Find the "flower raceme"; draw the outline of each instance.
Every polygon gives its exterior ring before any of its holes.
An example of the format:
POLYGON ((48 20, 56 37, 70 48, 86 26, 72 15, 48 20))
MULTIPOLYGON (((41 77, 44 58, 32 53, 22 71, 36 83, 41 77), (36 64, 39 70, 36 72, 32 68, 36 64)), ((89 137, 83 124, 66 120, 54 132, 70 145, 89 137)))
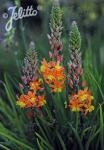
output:
POLYGON ((69 97, 69 101, 67 105, 68 106, 66 107, 71 109, 71 111, 76 112, 81 112, 85 114, 86 115, 88 113, 93 111, 94 110, 94 106, 92 104, 93 96, 91 96, 90 91, 87 89, 83 89, 85 90, 80 90, 79 89, 78 94, 74 94, 69 97))
POLYGON ((21 107, 21 108, 25 108, 34 107, 38 108, 42 106, 46 103, 45 99, 45 95, 44 94, 40 94, 40 92, 42 92, 44 88, 42 86, 42 79, 38 79, 33 81, 31 83, 30 81, 29 92, 28 90, 27 94, 23 94, 19 97, 17 101, 17 105, 21 107))
POLYGON ((63 92, 62 91, 64 87, 65 76, 64 71, 64 67, 61 66, 58 62, 50 61, 48 62, 44 59, 43 58, 42 64, 40 68, 40 71, 42 75, 45 82, 46 83, 48 84, 51 89, 51 92, 55 92, 55 93, 59 92, 63 92))

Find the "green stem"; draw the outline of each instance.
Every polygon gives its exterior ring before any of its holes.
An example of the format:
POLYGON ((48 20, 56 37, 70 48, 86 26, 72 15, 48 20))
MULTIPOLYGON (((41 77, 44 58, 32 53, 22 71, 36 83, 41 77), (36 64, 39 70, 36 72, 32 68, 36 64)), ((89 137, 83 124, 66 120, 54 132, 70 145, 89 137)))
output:
POLYGON ((79 118, 79 113, 77 111, 76 116, 76 131, 78 131, 79 118))

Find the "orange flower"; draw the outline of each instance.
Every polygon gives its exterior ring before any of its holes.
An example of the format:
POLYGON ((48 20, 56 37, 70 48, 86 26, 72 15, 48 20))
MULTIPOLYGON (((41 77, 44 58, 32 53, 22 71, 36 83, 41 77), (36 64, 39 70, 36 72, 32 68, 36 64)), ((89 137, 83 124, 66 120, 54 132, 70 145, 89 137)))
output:
POLYGON ((61 65, 57 62, 52 61, 48 62, 44 59, 43 58, 42 64, 40 70, 45 81, 49 86, 50 87, 52 92, 61 92, 64 87, 65 76, 64 71, 64 67, 60 66, 61 65))
POLYGON ((68 106, 71 110, 72 111, 78 112, 82 112, 86 115, 88 113, 93 111, 94 110, 94 106, 92 105, 91 105, 93 98, 93 96, 91 96, 90 91, 87 89, 83 90, 79 90, 78 93, 79 94, 73 94, 73 95, 69 97, 69 101, 67 105, 67 108, 68 106))
POLYGON ((84 111, 85 115, 88 113, 93 111, 94 110, 94 106, 90 104, 86 105, 85 106, 85 113, 84 111))
POLYGON ((74 95, 70 97, 69 96, 70 101, 67 107, 68 107, 72 110, 71 111, 77 112, 81 111, 82 112, 83 111, 82 106, 83 108, 83 104, 79 101, 78 95, 74 95))
POLYGON ((54 84, 50 84, 51 89, 52 88, 51 92, 57 92, 55 93, 60 92, 62 92, 63 87, 64 89, 63 83, 64 85, 64 81, 60 81, 62 82, 55 80, 54 79, 54 84))
POLYGON ((42 106, 46 103, 45 96, 45 95, 41 95, 43 96, 36 96, 36 100, 34 105, 36 105, 34 106, 38 108, 42 106))
POLYGON ((18 105, 22 108, 35 107, 37 108, 43 106, 46 102, 44 97, 46 97, 44 95, 40 96, 36 96, 33 92, 29 91, 27 94, 27 95, 22 94, 20 97, 19 99, 18 97, 17 105, 18 105))
POLYGON ((34 102, 35 102, 35 98, 33 93, 29 91, 27 95, 23 94, 19 97, 21 98, 18 98, 17 105, 18 105, 22 108, 27 107, 32 107, 34 102))
POLYGON ((42 92, 44 88, 42 86, 42 79, 38 78, 40 79, 33 80, 35 81, 30 82, 29 91, 28 90, 27 94, 22 94, 20 97, 19 99, 18 97, 17 104, 18 105, 22 108, 34 107, 38 108, 42 106, 46 103, 45 99, 45 95, 40 92, 42 92))
POLYGON ((42 79, 38 79, 36 80, 35 80, 31 82, 30 83, 30 90, 35 90, 33 91, 40 90, 40 91, 44 89, 41 87, 42 83, 42 79))

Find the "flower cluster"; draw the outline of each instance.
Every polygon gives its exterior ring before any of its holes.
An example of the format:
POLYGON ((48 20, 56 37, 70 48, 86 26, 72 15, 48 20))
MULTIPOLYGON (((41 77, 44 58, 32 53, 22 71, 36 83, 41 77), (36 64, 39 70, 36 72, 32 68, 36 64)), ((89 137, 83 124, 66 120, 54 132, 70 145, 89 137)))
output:
POLYGON ((69 101, 67 105, 67 107, 71 109, 71 111, 76 112, 81 112, 85 114, 85 115, 90 112, 94 110, 94 106, 92 104, 92 100, 94 99, 92 95, 91 97, 91 94, 89 90, 87 89, 83 90, 79 90, 77 94, 72 94, 74 95, 69 96, 69 101))
POLYGON ((42 79, 35 79, 34 81, 30 82, 29 88, 29 92, 28 90, 27 94, 23 94, 19 97, 17 101, 17 106, 18 104, 21 108, 25 108, 34 107, 38 108, 42 106, 46 103, 45 99, 45 95, 44 94, 40 94, 44 89, 42 86, 42 79))
POLYGON ((62 90, 64 87, 65 76, 64 71, 64 67, 60 66, 61 65, 57 62, 52 61, 48 62, 44 59, 43 58, 42 64, 40 70, 44 79, 44 81, 48 84, 51 89, 51 92, 56 92, 54 93, 61 92, 62 92, 62 90))
POLYGON ((50 92, 52 92, 55 94, 62 92, 62 91, 65 87, 67 91, 66 94, 67 97, 67 93, 69 98, 67 103, 66 104, 68 109, 75 112, 81 112, 85 115, 94 110, 94 106, 92 104, 93 97, 91 95, 90 91, 87 89, 82 90, 82 78, 83 70, 81 60, 81 51, 80 53, 81 45, 81 37, 77 25, 75 21, 72 23, 71 30, 69 36, 69 48, 70 58, 66 69, 61 65, 63 60, 63 45, 61 40, 62 30, 62 13, 60 9, 59 5, 55 5, 52 9, 51 15, 50 26, 50 34, 48 34, 49 43, 51 47, 51 51, 49 51, 49 61, 47 62, 45 58, 42 60, 41 65, 39 70, 39 65, 35 51, 32 50, 28 51, 24 60, 24 65, 22 68, 22 73, 23 87, 21 83, 20 88, 24 90, 26 94, 22 94, 18 99, 17 104, 18 105, 23 108, 34 107, 38 108, 42 106, 46 103, 45 98, 44 92, 45 90, 42 85, 43 81, 47 84, 50 89, 50 92), (65 85, 65 80, 69 84, 65 85), (40 75, 42 78, 41 80, 39 77, 40 75), (67 74, 64 73, 67 72, 67 74))

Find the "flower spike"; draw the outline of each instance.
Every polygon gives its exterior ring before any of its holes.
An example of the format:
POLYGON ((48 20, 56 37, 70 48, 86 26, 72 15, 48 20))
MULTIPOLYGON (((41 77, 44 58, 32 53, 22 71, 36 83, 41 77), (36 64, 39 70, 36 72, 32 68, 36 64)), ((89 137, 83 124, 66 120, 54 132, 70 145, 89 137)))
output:
MULTIPOLYGON (((53 55, 51 55, 51 59, 52 57, 56 60, 54 61, 57 61, 61 62, 63 58, 62 49, 63 51, 63 45, 61 41, 62 29, 63 28, 62 25, 62 12, 58 3, 54 5, 53 5, 50 17, 51 17, 50 22, 50 32, 51 30, 50 36, 48 33, 48 37, 51 48, 53 51, 53 55)), ((50 56, 50 51, 49 53, 49 58, 50 56)))
POLYGON ((70 91, 73 92, 78 92, 80 77, 82 74, 82 68, 80 55, 81 55, 80 51, 81 45, 81 40, 80 31, 79 33, 77 25, 75 21, 73 21, 71 28, 70 34, 69 37, 69 46, 70 58, 70 62, 68 64, 68 76, 70 91))
POLYGON ((38 70, 37 72, 38 68, 38 62, 37 55, 35 51, 30 49, 30 50, 27 51, 26 56, 24 59, 24 63, 22 69, 23 76, 22 74, 22 79, 25 85, 27 84, 28 85, 30 81, 33 81, 36 77, 37 79, 38 70))

